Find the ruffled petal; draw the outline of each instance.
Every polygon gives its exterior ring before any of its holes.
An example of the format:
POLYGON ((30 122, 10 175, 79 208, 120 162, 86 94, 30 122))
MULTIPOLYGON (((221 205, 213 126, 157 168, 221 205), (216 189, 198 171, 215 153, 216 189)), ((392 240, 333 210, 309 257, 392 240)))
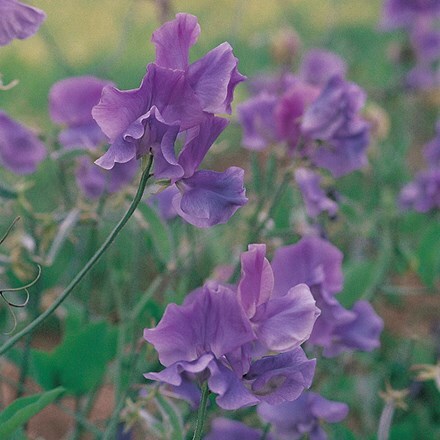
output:
POLYGON ((235 167, 231 167, 222 173, 204 170, 198 171, 191 177, 178 182, 178 187, 181 193, 175 196, 173 200, 173 205, 180 216, 190 223, 198 227, 204 228, 227 222, 232 215, 242 206, 247 203, 243 181, 244 172, 241 168, 235 167))
POLYGON ((156 64, 167 68, 185 70, 188 65, 189 55, 189 50, 196 42, 200 33, 200 27, 196 17, 192 15, 183 13, 179 13, 174 20, 167 22, 154 32, 151 40, 156 47, 156 64))

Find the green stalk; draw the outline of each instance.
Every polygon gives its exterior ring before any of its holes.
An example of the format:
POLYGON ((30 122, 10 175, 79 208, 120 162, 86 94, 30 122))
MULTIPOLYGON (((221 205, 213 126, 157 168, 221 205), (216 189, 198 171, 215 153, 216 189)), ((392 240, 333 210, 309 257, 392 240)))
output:
POLYGON ((135 196, 128 210, 101 246, 55 301, 51 305, 45 312, 40 315, 23 329, 0 347, 0 355, 3 354, 23 337, 32 331, 56 310, 63 302, 104 253, 112 243, 134 212, 142 198, 147 182, 151 176, 150 172, 154 156, 150 155, 146 166, 142 174, 139 186, 135 196))
POLYGON ((210 392, 208 386, 207 382, 204 382, 202 386, 202 394, 199 408, 197 417, 196 426, 193 438, 193 440, 200 440, 202 439, 204 423, 206 418, 207 408, 208 397, 210 392))

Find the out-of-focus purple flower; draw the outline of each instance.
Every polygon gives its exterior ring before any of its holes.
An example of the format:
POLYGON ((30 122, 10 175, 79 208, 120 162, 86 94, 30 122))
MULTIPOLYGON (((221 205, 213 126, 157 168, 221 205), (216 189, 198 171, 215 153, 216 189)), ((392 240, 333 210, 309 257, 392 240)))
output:
POLYGON ((363 301, 358 301, 350 311, 346 309, 335 299, 335 294, 341 291, 343 283, 342 268, 342 254, 337 248, 324 240, 317 237, 306 237, 294 245, 281 247, 276 250, 272 264, 274 276, 275 291, 276 295, 283 295, 289 285, 305 283, 309 286, 318 307, 321 311, 310 336, 309 343, 324 347, 324 355, 330 357, 335 356, 344 351, 360 350, 369 351, 379 346, 379 339, 383 326, 383 322, 375 313, 369 304, 363 301))
POLYGON ((4 167, 17 174, 29 174, 35 172, 38 165, 46 156, 46 149, 43 143, 37 137, 34 133, 24 126, 11 118, 4 112, 0 110, 0 162, 4 167))
POLYGON ((304 389, 310 387, 315 370, 315 360, 309 360, 299 345, 308 338, 319 312, 307 286, 303 285, 292 287, 283 295, 272 298, 273 277, 269 262, 265 258, 265 245, 251 245, 248 252, 242 255, 242 276, 236 292, 231 287, 212 282, 188 295, 182 306, 169 305, 156 329, 145 329, 144 338, 154 345, 159 355, 159 360, 167 368, 159 373, 149 373, 144 376, 149 379, 162 381, 173 386, 181 386, 189 375, 201 381, 207 380, 210 390, 218 395, 217 402, 223 409, 235 409, 264 401, 273 404, 296 399, 304 389), (268 351, 272 355, 264 356, 268 351))
POLYGON ((277 133, 276 127, 275 110, 278 100, 277 96, 263 92, 257 96, 252 98, 237 106, 239 120, 244 132, 242 143, 247 149, 260 151, 264 149, 269 145, 280 140, 277 133))
POLYGON ((105 141, 106 137, 94 120, 92 116, 92 108, 99 102, 103 88, 114 84, 109 81, 104 80, 91 76, 80 76, 63 79, 54 84, 49 93, 49 108, 51 119, 55 122, 66 126, 67 128, 60 133, 59 140, 64 147, 70 148, 77 147, 94 148, 105 141))
POLYGON ((411 43, 414 49, 419 62, 426 63, 434 62, 440 59, 440 29, 435 28, 429 22, 422 22, 411 32, 411 43))
POLYGON ((440 77, 438 73, 429 65, 425 64, 418 64, 408 72, 406 76, 405 81, 406 86, 410 89, 421 90, 429 90, 433 88, 440 83, 440 77))
POLYGON ((315 86, 325 86, 330 79, 334 76, 345 77, 347 69, 346 63, 337 55, 332 52, 319 49, 311 49, 304 56, 301 64, 299 76, 305 81, 315 86))
POLYGON ((322 420, 329 423, 336 423, 345 419, 348 414, 348 406, 344 403, 327 400, 318 394, 311 392, 304 392, 297 400, 283 403, 279 405, 270 405, 263 403, 258 406, 258 413, 263 420, 269 423, 274 427, 276 438, 280 440, 299 440, 306 434, 311 440, 326 440, 327 436, 321 425, 322 420))
POLYGON ((138 168, 136 161, 132 160, 124 166, 123 164, 117 164, 110 170, 104 170, 96 165, 88 158, 81 158, 78 163, 75 173, 76 181, 78 186, 84 195, 90 199, 98 199, 105 191, 109 193, 114 193, 120 190, 126 185, 132 182, 138 168))
POLYGON ((304 168, 300 168, 295 171, 295 180, 299 187, 306 207, 307 215, 313 218, 317 217, 322 212, 327 211, 330 217, 335 216, 338 210, 338 206, 336 202, 328 197, 327 196, 320 186, 321 176, 313 171, 304 168))
MULTIPOLYGON (((224 418, 215 418, 211 424, 211 430, 204 438, 204 440, 261 440, 263 437, 263 430, 251 428, 240 422, 224 418)), ((273 438, 270 434, 265 437, 268 440, 273 440, 273 438)))
POLYGON ((391 29, 399 27, 413 27, 418 21, 427 19, 429 20, 440 16, 440 0, 385 0, 383 8, 382 20, 381 24, 384 29, 391 29))
POLYGON ((405 210, 412 209, 416 211, 424 213, 434 209, 440 209, 440 166, 421 171, 417 174, 414 180, 402 188, 399 198, 399 204, 401 208, 405 210))
POLYGON ((298 81, 298 77, 293 74, 289 72, 282 71, 282 72, 275 74, 270 74, 258 75, 252 78, 248 81, 247 86, 251 95, 255 96, 260 94, 264 92, 270 95, 274 95, 279 96, 281 95, 298 81))
POLYGON ((183 70, 188 81, 202 105, 203 110, 209 113, 231 113, 231 103, 235 87, 246 78, 237 71, 238 60, 233 54, 231 46, 226 42, 221 44, 193 63, 189 65, 189 50, 196 42, 200 33, 200 27, 195 16, 188 14, 179 13, 174 20, 167 22, 153 33, 152 40, 156 47, 156 64, 169 69, 183 70))
POLYGON ((310 155, 313 162, 318 166, 328 169, 336 178, 363 167, 367 162, 366 151, 369 141, 369 124, 358 114, 366 101, 366 96, 363 90, 353 83, 348 82, 336 75, 328 83, 320 95, 305 112, 302 122, 302 132, 305 137, 318 142, 317 146, 312 148, 310 155))
POLYGON ((357 350, 370 352, 380 346, 380 336, 384 326, 383 321, 375 312, 371 305, 366 301, 360 301, 356 302, 350 312, 355 315, 350 321, 335 325, 332 331, 332 338, 331 343, 325 346, 323 354, 328 357, 334 357, 343 352, 357 350))
POLYGON ((0 0, 0 47, 8 44, 14 39, 25 39, 35 34, 46 17, 46 14, 41 10, 15 0, 0 0))
POLYGON ((231 167, 222 173, 208 170, 201 170, 196 172, 190 177, 179 180, 176 184, 180 192, 174 197, 172 202, 174 208, 180 216, 190 223, 201 228, 205 228, 220 224, 226 223, 233 214, 242 206, 246 204, 248 200, 245 196, 245 190, 243 184, 244 172, 241 168, 235 167, 231 167))
POLYGON ((423 153, 426 161, 429 167, 440 167, 440 122, 438 120, 436 130, 436 135, 424 148, 423 153))

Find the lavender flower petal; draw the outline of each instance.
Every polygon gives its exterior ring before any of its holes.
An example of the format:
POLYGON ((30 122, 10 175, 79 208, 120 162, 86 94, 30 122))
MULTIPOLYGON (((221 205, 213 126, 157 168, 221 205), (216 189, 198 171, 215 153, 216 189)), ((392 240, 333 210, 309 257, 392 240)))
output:
POLYGON ((42 23, 46 18, 46 14, 41 10, 15 0, 0 0, 0 46, 4 46, 8 44, 14 39, 25 39, 30 37, 36 33, 42 23))
POLYGON ((337 55, 332 52, 319 49, 311 49, 305 54, 300 67, 300 77, 305 81, 316 86, 323 86, 334 76, 344 77, 346 73, 347 69, 346 63, 337 55))

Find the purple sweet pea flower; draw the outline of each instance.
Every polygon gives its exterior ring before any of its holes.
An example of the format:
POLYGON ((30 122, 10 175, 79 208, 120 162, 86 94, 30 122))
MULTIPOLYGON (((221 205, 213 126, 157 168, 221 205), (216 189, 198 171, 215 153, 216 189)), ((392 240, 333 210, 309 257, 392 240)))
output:
POLYGON ((335 75, 328 83, 320 95, 305 112, 302 123, 302 132, 305 137, 319 142, 310 153, 312 161, 318 166, 328 169, 336 178, 363 167, 367 162, 366 151, 369 141, 369 124, 358 115, 366 100, 366 96, 362 89, 353 83, 348 82, 335 75))
POLYGON ((189 64, 189 50, 196 42, 200 33, 200 27, 195 16, 188 14, 179 13, 174 20, 166 23, 153 33, 152 40, 156 47, 156 64, 163 67, 184 71, 189 84, 202 105, 203 110, 209 113, 231 113, 231 104, 235 87, 241 82, 245 80, 244 76, 239 73, 237 67, 238 61, 232 52, 232 47, 226 42, 216 47, 194 63, 189 64))
POLYGON ((346 63, 337 55, 332 52, 319 49, 312 49, 305 54, 300 68, 300 77, 305 81, 315 86, 325 86, 330 79, 334 76, 345 77, 347 69, 346 63))
POLYGON ((25 39, 30 37, 35 34, 46 17, 46 14, 41 10, 15 0, 0 0, 0 47, 8 44, 14 39, 25 39))
POLYGON ((306 237, 296 244, 279 248, 275 253, 272 264, 274 276, 275 293, 282 296, 290 284, 305 283, 309 285, 317 306, 321 311, 309 339, 309 343, 324 347, 324 355, 330 357, 335 356, 344 351, 351 351, 356 350, 369 351, 379 346, 379 338, 384 324, 368 303, 364 301, 358 301, 351 310, 345 309, 335 298, 335 294, 342 290, 342 255, 338 249, 324 240, 316 237, 306 237))
POLYGON ((327 400, 318 394, 311 392, 305 392, 295 401, 283 403, 279 405, 270 405, 263 403, 258 406, 258 412, 261 418, 268 423, 272 424, 275 430, 276 438, 280 440, 300 440, 305 434, 312 440, 323 440, 327 439, 327 435, 321 426, 321 421, 325 421, 329 423, 336 423, 345 419, 348 414, 348 406, 344 403, 327 400))
POLYGON ((385 0, 383 10, 381 26, 385 29, 391 29, 399 27, 412 27, 420 20, 432 19, 440 16, 440 0, 385 0))
POLYGON ((402 188, 399 198, 399 204, 402 210, 414 209, 416 211, 424 213, 434 209, 440 209, 440 166, 421 171, 417 174, 414 180, 402 188))
MULTIPOLYGON (((211 424, 211 430, 204 438, 204 440, 261 440, 263 437, 263 430, 251 428, 240 422, 224 418, 215 418, 211 424)), ((273 440, 273 436, 269 435, 265 437, 268 440, 273 440)))
POLYGON ((315 360, 309 360, 299 345, 308 338, 318 313, 309 289, 304 285, 293 287, 283 296, 271 298, 273 279, 269 263, 265 258, 265 245, 254 245, 242 256, 243 272, 236 293, 232 287, 211 282, 188 295, 182 306, 169 305, 156 329, 145 329, 144 338, 154 345, 159 354, 159 360, 166 368, 160 372, 145 374, 146 378, 163 382, 179 388, 188 377, 207 382, 211 391, 218 394, 217 403, 224 409, 235 409, 263 402, 276 403, 296 399, 304 389, 310 387, 315 370, 315 360), (262 357, 269 350, 273 355, 262 357))
POLYGON ((4 112, 0 110, 0 162, 2 166, 17 174, 29 174, 35 172, 39 164, 46 156, 46 149, 44 145, 33 132, 21 124, 12 119, 4 112))
POLYGON ((138 167, 135 159, 125 164, 117 164, 110 170, 105 170, 99 167, 95 164, 88 158, 82 158, 78 161, 78 165, 75 172, 76 182, 82 193, 89 199, 98 199, 104 192, 113 193, 117 192, 127 185, 131 183, 137 171, 138 167))
POLYGON ((300 168, 295 171, 295 180, 299 187, 306 207, 307 215, 313 218, 317 217, 322 212, 327 211, 330 217, 334 217, 338 210, 338 206, 336 202, 330 199, 320 187, 321 177, 320 175, 310 170, 304 168, 300 168))
POLYGON ((68 127, 60 133, 59 140, 62 145, 67 148, 79 147, 94 148, 106 141, 106 137, 94 120, 91 113, 93 108, 100 100, 102 91, 104 87, 114 85, 109 81, 104 80, 91 76, 81 76, 63 79, 54 84, 49 93, 49 108, 51 119, 55 122, 68 127))

